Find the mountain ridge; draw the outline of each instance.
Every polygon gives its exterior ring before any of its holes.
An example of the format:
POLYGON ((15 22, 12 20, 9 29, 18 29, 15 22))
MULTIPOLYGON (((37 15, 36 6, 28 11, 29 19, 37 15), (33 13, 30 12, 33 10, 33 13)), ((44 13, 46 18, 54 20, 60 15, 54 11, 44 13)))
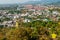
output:
POLYGON ((59 4, 60 6, 60 0, 42 0, 38 1, 29 1, 22 4, 36 4, 47 5, 55 5, 59 4))

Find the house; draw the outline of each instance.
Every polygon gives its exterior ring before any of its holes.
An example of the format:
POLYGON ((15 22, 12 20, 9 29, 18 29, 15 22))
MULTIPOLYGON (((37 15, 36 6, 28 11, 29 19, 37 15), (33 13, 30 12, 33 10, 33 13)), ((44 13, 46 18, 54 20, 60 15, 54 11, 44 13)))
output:
POLYGON ((30 20, 28 19, 23 20, 24 23, 30 22, 30 20))
POLYGON ((53 15, 58 15, 60 13, 57 11, 53 11, 53 15))

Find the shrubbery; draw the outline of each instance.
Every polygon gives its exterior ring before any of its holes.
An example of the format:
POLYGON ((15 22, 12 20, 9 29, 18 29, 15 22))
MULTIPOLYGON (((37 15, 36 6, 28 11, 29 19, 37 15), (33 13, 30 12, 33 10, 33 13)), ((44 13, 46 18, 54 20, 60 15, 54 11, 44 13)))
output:
MULTIPOLYGON (((57 23, 59 22, 47 22, 37 21, 33 21, 35 22, 28 23, 28 26, 25 22, 25 26, 21 27, 22 25, 18 28, 7 28, 9 27, 5 28, 1 28, 0 31, 0 40, 52 40, 51 34, 55 33, 57 36, 55 39, 55 40, 59 40, 60 38, 60 24, 57 23)), ((53 40, 54 40, 54 39, 53 38, 53 40)))

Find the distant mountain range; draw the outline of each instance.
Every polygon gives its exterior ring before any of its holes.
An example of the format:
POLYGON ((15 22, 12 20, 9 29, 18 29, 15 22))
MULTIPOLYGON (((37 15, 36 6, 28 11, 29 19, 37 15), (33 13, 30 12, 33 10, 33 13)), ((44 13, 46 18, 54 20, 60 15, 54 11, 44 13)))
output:
POLYGON ((38 1, 29 1, 22 4, 36 4, 47 5, 60 5, 60 0, 42 0, 38 1))
POLYGON ((21 3, 15 4, 17 3, 13 4, 0 4, 0 8, 3 7, 17 7, 19 5, 26 4, 30 4, 34 5, 38 4, 45 5, 53 5, 60 6, 60 0, 45 0, 35 1, 31 0, 33 1, 23 2, 25 3, 21 3))

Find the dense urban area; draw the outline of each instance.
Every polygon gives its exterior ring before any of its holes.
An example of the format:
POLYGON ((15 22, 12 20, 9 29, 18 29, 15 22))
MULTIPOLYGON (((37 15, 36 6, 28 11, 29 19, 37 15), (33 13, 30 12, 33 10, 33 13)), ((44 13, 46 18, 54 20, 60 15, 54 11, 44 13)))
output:
POLYGON ((48 5, 48 6, 37 4, 39 5, 20 5, 13 8, 14 7, 8 8, 10 7, 0 8, 0 40, 60 40, 60 6, 48 5))

